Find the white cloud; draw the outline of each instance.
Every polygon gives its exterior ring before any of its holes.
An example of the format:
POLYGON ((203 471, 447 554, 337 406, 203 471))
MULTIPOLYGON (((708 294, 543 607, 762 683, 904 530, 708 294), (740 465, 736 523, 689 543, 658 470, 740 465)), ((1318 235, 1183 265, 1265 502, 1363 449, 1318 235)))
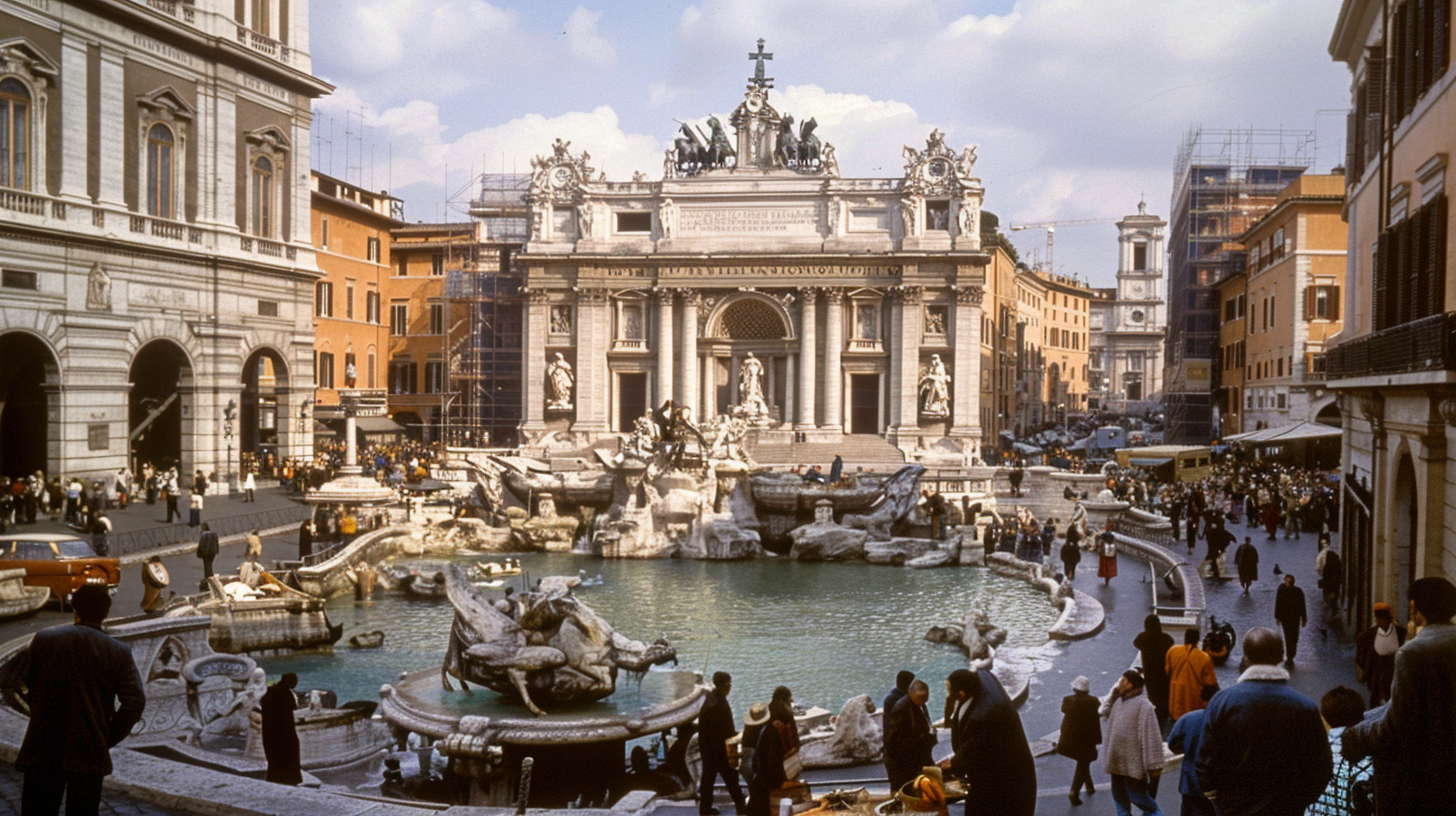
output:
POLYGON ((617 61, 616 53, 611 43, 598 33, 597 24, 602 16, 602 12, 593 12, 579 5, 567 19, 565 33, 569 49, 573 55, 586 61, 609 66, 617 61))

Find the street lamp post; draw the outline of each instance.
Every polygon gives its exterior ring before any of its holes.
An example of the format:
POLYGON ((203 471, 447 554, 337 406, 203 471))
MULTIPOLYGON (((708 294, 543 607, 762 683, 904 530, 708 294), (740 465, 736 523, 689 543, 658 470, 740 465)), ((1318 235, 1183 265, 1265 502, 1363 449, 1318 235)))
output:
POLYGON ((226 472, 229 488, 233 486, 235 482, 232 465, 231 449, 237 405, 236 400, 230 399, 223 412, 224 422, 224 432, 227 462, 226 472))

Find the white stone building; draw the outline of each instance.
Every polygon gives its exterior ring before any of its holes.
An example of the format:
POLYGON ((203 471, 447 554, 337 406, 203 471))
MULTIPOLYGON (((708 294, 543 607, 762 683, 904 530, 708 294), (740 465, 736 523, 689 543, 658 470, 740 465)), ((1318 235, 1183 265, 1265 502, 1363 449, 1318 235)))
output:
POLYGON ((981 445, 981 308, 988 255, 979 245, 982 186, 973 174, 974 150, 953 153, 937 130, 923 149, 904 148, 905 172, 900 178, 840 178, 832 145, 804 137, 813 119, 798 127, 769 104, 767 85, 755 80, 730 119, 734 136, 715 119, 697 136, 689 126, 665 159, 663 179, 609 182, 559 140, 553 155, 537 159, 530 195, 530 237, 520 261, 526 272, 523 439, 530 446, 575 445, 631 430, 634 421, 670 398, 698 419, 736 413, 751 422, 757 442, 836 442, 851 434, 876 435, 909 452, 948 437, 969 453, 981 445))
POLYGON ((298 455, 311 450, 311 424, 300 415, 312 390, 311 301, 317 271, 310 243, 309 135, 311 101, 331 88, 311 75, 307 2, 208 0, 169 2, 32 0, 0 3, 0 115, 15 134, 0 153, 0 471, 11 477, 43 468, 48 474, 106 474, 143 461, 222 473, 247 454, 298 455))
POLYGON ((1090 384, 1102 410, 1138 414, 1158 410, 1163 388, 1163 353, 1166 328, 1164 219, 1146 213, 1146 203, 1139 203, 1137 214, 1127 216, 1118 222, 1119 258, 1116 289, 1102 291, 1105 296, 1091 300, 1090 329, 1091 369, 1102 377, 1090 384))

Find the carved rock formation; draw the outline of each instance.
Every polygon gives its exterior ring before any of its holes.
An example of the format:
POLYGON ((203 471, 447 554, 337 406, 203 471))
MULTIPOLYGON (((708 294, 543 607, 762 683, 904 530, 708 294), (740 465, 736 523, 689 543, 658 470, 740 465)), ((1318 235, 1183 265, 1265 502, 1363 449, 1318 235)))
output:
POLYGON ((812 732, 801 740, 800 757, 805 767, 816 768, 849 766, 883 761, 883 731, 882 716, 867 693, 848 699, 834 722, 833 732, 812 732))

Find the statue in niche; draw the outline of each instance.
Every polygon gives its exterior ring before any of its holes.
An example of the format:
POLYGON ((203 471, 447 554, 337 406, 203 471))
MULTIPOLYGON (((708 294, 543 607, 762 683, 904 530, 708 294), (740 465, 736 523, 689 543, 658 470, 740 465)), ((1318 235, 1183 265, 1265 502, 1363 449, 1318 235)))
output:
POLYGON ((574 384, 574 376, 570 364, 565 361, 564 356, 560 353, 556 353, 555 358, 548 366, 546 372, 548 383, 552 393, 552 399, 548 401, 547 408, 557 410, 569 410, 572 406, 572 391, 574 384))
POLYGON ((878 340, 878 317, 876 307, 872 304, 863 304, 857 308, 857 339, 866 340, 878 340))
POLYGON ((939 355, 935 353, 932 357, 930 365, 919 381, 919 390, 922 397, 922 414, 929 417, 941 417, 948 416, 950 412, 950 403, 949 386, 951 379, 939 355))
POLYGON ((110 311, 112 307, 111 278, 100 263, 94 263, 89 275, 87 292, 86 305, 87 310, 110 311))
POLYGON ((569 334, 571 331, 571 307, 566 305, 551 306, 550 327, 551 334, 569 334))
POLYGON ((623 309, 624 325, 624 331, 623 338, 631 340, 639 340, 643 339, 640 310, 637 306, 628 306, 623 309))
POLYGON ((665 198, 661 203, 659 211, 659 224, 662 238, 669 239, 673 237, 675 231, 676 221, 676 206, 671 198, 665 198))
POLYGON ((763 390, 764 367, 761 361, 756 358, 752 352, 748 352, 741 364, 739 382, 739 405, 744 416, 751 421, 758 420, 768 415, 768 409, 763 390))
POLYGON ((937 206, 929 209, 930 229, 938 231, 944 231, 949 229, 949 218, 948 207, 943 207, 937 206))
POLYGON ((576 209, 578 232, 578 237, 582 239, 587 239, 591 237, 593 217, 592 208, 590 204, 583 202, 576 209))
POLYGON ((958 209, 958 230, 960 235, 965 236, 973 235, 975 231, 976 210, 973 204, 968 197, 963 199, 959 202, 958 209))
POLYGON ((946 314, 943 307, 931 306, 926 309, 925 335, 944 336, 946 333, 946 314))
POLYGON ((903 237, 911 237, 916 234, 915 227, 915 218, 917 208, 914 201, 906 199, 901 202, 900 210, 903 224, 903 237))

